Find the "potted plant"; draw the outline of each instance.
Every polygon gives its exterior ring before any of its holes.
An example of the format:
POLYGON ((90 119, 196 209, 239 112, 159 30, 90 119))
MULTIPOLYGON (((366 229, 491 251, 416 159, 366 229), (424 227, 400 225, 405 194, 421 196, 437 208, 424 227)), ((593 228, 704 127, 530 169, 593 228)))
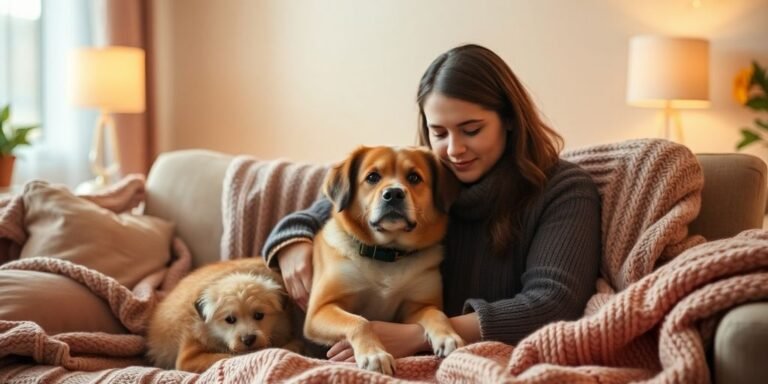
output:
POLYGON ((11 126, 9 122, 10 118, 10 104, 6 104, 0 112, 0 187, 6 187, 10 186, 13 173, 13 169, 16 158, 14 152, 18 146, 30 144, 29 139, 30 133, 38 127, 37 125, 23 126, 11 126))
MULTIPOLYGON (((751 66, 740 71, 734 80, 733 95, 737 102, 754 111, 758 112, 768 112, 768 75, 765 68, 761 67, 755 60, 751 66)), ((754 127, 745 127, 741 129, 742 138, 737 145, 738 150, 755 143, 761 142, 768 147, 768 121, 757 117, 754 121, 754 127)))

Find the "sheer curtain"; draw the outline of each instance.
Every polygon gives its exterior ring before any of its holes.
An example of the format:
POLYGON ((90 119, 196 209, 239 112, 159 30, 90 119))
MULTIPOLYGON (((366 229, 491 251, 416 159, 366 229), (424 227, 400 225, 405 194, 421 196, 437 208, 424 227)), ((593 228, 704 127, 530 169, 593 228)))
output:
POLYGON ((0 0, 0 26, 5 34, 0 37, 0 63, 7 62, 0 79, 0 104, 12 103, 13 120, 17 123, 41 123, 40 134, 32 145, 18 150, 13 183, 18 185, 33 179, 41 179, 74 187, 79 183, 91 177, 87 157, 97 112, 76 107, 70 101, 71 77, 70 58, 74 48, 93 45, 97 34, 93 26, 103 24, 103 12, 97 12, 101 2, 92 0, 0 0), (20 56, 19 44, 27 46, 26 60, 20 56), (37 79, 19 84, 18 79, 25 76, 37 79))
POLYGON ((0 106, 13 101, 13 121, 18 124, 39 122, 41 113, 40 108, 40 46, 39 42, 40 38, 41 14, 40 1, 31 0, 23 3, 18 1, 0 0, 0 106))
POLYGON ((20 1, 0 0, 0 106, 11 105, 11 123, 15 125, 24 125, 37 124, 41 122, 42 113, 41 44, 41 7, 40 0, 20 1))

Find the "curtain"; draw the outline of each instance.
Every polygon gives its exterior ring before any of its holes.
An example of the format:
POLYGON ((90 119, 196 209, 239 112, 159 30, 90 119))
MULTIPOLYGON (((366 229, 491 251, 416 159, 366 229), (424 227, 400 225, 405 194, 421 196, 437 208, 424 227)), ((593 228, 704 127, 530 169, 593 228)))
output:
POLYGON ((152 161, 154 154, 152 135, 149 128, 152 114, 152 76, 150 64, 153 52, 147 47, 148 37, 147 29, 149 25, 148 16, 149 7, 146 0, 106 0, 106 44, 137 47, 145 50, 146 63, 145 68, 147 82, 146 87, 146 111, 142 114, 115 114, 115 123, 118 139, 120 158, 123 174, 132 173, 146 173, 152 161))

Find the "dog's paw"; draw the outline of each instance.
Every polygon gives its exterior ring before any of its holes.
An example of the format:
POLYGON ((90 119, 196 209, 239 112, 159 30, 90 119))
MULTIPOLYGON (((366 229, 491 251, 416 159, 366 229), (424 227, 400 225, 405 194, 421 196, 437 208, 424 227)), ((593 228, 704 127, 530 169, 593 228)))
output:
POLYGON ((374 348, 368 353, 356 354, 355 359, 359 368, 377 372, 392 376, 395 372, 396 365, 394 357, 383 349, 379 348, 374 348))
POLYGON ((459 335, 451 331, 449 332, 432 332, 427 335, 434 354, 439 357, 444 358, 455 350, 465 345, 464 341, 459 335))

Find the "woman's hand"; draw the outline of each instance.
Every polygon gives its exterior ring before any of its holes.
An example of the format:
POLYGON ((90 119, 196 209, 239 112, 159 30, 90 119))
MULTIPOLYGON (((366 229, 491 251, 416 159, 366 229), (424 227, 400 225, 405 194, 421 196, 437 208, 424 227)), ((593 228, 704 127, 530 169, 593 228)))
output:
MULTIPOLYGON (((405 324, 385 322, 371 321, 371 325, 374 332, 381 342, 386 350, 396 358, 414 355, 420 352, 430 350, 428 345, 423 327, 417 324, 405 324)), ((327 356, 331 361, 343 361, 354 362, 354 352, 348 341, 344 340, 338 342, 328 351, 327 356)))
POLYGON ((276 256, 288 295, 306 312, 313 278, 312 254, 313 246, 311 242, 296 242, 287 246, 279 251, 276 256))

